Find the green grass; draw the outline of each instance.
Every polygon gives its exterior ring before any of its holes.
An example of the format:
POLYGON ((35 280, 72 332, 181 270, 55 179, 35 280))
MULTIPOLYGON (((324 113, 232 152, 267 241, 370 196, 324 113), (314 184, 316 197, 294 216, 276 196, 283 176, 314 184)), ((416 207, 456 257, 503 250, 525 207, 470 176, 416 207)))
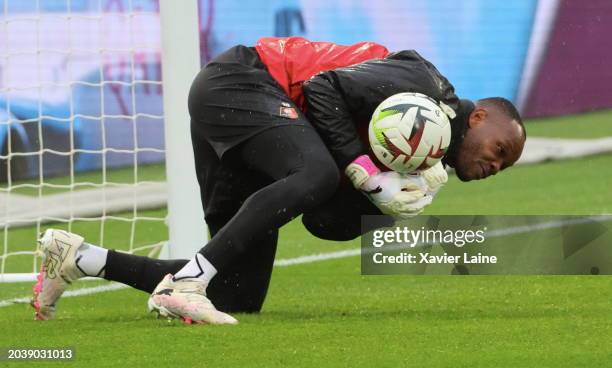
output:
POLYGON ((610 279, 602 277, 453 277, 449 276, 407 277, 360 277, 357 258, 276 269, 265 309, 260 315, 236 315, 242 323, 231 327, 188 326, 156 320, 144 312, 147 294, 129 290, 63 300, 59 318, 52 322, 39 323, 31 320, 31 311, 24 305, 2 309, 0 326, 6 333, 0 339, 2 346, 74 346, 77 350, 76 365, 85 367, 119 365, 172 367, 183 366, 226 367, 348 366, 355 367, 390 367, 405 366, 428 367, 582 367, 607 366, 612 356, 612 348, 609 343, 612 336, 610 300, 612 293, 610 279))
MULTIPOLYGON (((170 366, 188 366, 199 364, 206 366, 365 366, 488 367, 511 366, 566 367, 605 366, 612 356, 612 348, 608 343, 612 337, 611 317, 612 280, 608 277, 568 276, 489 276, 485 277, 417 276, 361 276, 358 256, 341 259, 275 269, 269 296, 261 315, 237 315, 241 323, 234 327, 188 326, 157 320, 145 313, 147 295, 139 291, 125 290, 62 300, 57 320, 43 323, 32 321, 32 312, 26 304, 0 308, 0 346, 76 346, 78 366, 103 366, 111 364, 170 366)), ((593 213, 612 212, 612 195, 606 188, 601 169, 612 167, 612 156, 598 156, 585 161, 579 160, 523 167, 510 170, 489 181, 467 184, 452 179, 428 213, 593 213), (547 178, 557 178, 549 184, 547 178)), ((359 242, 325 242, 308 235, 297 220, 282 229, 278 258, 282 258, 357 247, 359 242)), ((106 244, 127 245, 125 229, 114 228, 121 223, 108 223, 106 244)), ((0 299, 27 295, 30 284, 0 285, 0 299)), ((148 227, 137 243, 145 243, 164 236, 163 225, 148 227)), ((96 242, 100 224, 78 224, 74 227, 96 242)), ((78 287, 97 285, 83 281, 78 287)), ((164 211, 147 215, 164 217, 164 211)))
MULTIPOLYGON (((94 244, 99 244, 109 248, 129 250, 131 241, 132 213, 121 213, 113 215, 116 219, 111 219, 91 221, 75 221, 69 229, 68 224, 60 224, 44 225, 42 229, 46 226, 68 230, 81 234, 86 234, 88 241, 94 244), (103 233, 104 239, 99 235, 103 233)), ((167 229, 163 221, 166 215, 166 209, 144 211, 138 212, 139 217, 153 218, 156 220, 137 220, 135 226, 133 247, 136 248, 157 243, 161 240, 168 239, 167 229)), ((7 253, 22 251, 32 251, 35 246, 32 241, 37 238, 38 230, 34 227, 26 227, 11 230, 7 232, 6 240, 0 239, 0 244, 3 248, 6 244, 7 253)), ((19 272, 33 272, 33 257, 29 255, 17 255, 11 257, 7 260, 4 272, 8 273, 19 272)))
MULTIPOLYGON (((572 214, 612 214, 612 193, 609 189, 609 183, 605 178, 612 178, 612 155, 602 155, 581 159, 553 162, 540 165, 519 166, 503 172, 486 180, 467 183, 460 182, 456 177, 452 177, 431 206, 427 208, 425 214, 488 214, 492 215, 525 214, 551 214, 555 215, 572 214)), ((71 230, 83 234, 93 243, 100 243, 101 226, 105 235, 103 246, 128 250, 130 242, 131 221, 106 220, 103 224, 99 221, 77 222, 73 223, 71 230)), ((282 247, 278 250, 279 257, 287 257, 321 251, 342 249, 346 244, 339 242, 318 242, 315 247, 304 241, 304 235, 300 223, 296 221, 290 225, 285 233, 284 243, 293 244, 289 251, 282 247)), ((136 222, 134 245, 136 247, 154 243, 167 238, 167 231, 162 222, 141 220, 136 222)), ((8 232, 6 240, 0 238, 0 247, 6 244, 8 253, 33 249, 32 241, 36 238, 37 228, 18 228, 8 232)), ((6 263, 5 272, 31 272, 33 268, 32 256, 28 255, 12 256, 6 263)), ((139 212, 139 216, 163 219, 166 215, 165 210, 139 212)), ((132 219, 132 213, 113 215, 128 220, 132 219)), ((66 225, 53 225, 66 229, 66 225)))
POLYGON ((576 115, 548 118, 526 120, 526 128, 528 136, 586 139, 612 136, 612 110, 607 110, 576 115))
POLYGON ((496 214, 500 215, 541 214, 561 215, 566 214, 612 214, 612 191, 610 187, 612 176, 612 155, 600 155, 565 161, 558 161, 537 165, 529 165, 513 167, 485 180, 462 183, 454 176, 450 177, 447 186, 441 191, 432 205, 426 209, 427 214, 496 214))
MULTIPOLYGON (((275 268, 264 311, 257 315, 236 315, 241 323, 232 327, 189 326, 157 320, 146 313, 146 294, 135 290, 125 290, 61 300, 57 320, 41 323, 33 321, 29 306, 21 304, 0 308, 0 347, 77 347, 77 357, 73 365, 88 367, 116 365, 175 367, 187 366, 222 367, 352 366, 375 367, 579 367, 608 366, 612 360, 612 302, 612 279, 608 276, 361 276, 359 256, 313 263, 275 268)), ((612 154, 588 158, 513 168, 485 181, 462 184, 453 177, 428 210, 427 214, 589 214, 612 213, 612 191, 608 188, 612 174, 612 154)), ((327 242, 311 237, 296 219, 282 229, 277 259, 358 247, 360 242, 327 242)), ((129 226, 116 220, 106 223, 104 245, 125 248, 129 243, 129 226)), ((562 136, 565 128, 580 137, 582 125, 559 122, 559 130, 546 121, 527 125, 531 135, 562 136)), ((145 244, 167 238, 163 223, 142 223, 137 230, 136 244, 145 244)), ((19 229, 8 232, 10 250, 30 249, 35 229, 19 229)), ((28 295, 30 284, 0 284, 0 300, 28 295)), ((93 242, 99 241, 100 223, 74 223, 73 229, 82 233, 93 242)), ((13 264, 13 271, 31 270, 32 258, 27 256, 13 264)), ((165 210, 142 213, 148 216, 165 217, 165 210)), ((73 287, 87 287, 100 284, 96 282, 81 282, 73 287)), ((600 135, 612 135, 603 127, 600 135)))
MULTIPOLYGON (((45 184, 64 186, 60 187, 41 186, 39 178, 12 182, 12 187, 17 187, 11 190, 11 193, 22 195, 36 196, 39 195, 39 187, 42 195, 54 194, 71 190, 65 186, 76 185, 74 190, 92 189, 96 187, 88 183, 98 184, 109 183, 131 184, 136 182, 149 181, 165 181, 165 166, 162 164, 140 165, 135 172, 134 167, 128 167, 117 169, 107 170, 106 175, 102 170, 98 170, 76 173, 73 180, 69 176, 51 177, 45 177, 43 180, 45 184), (30 185, 26 187, 19 187, 22 185, 30 185)), ((8 190, 7 183, 0 183, 0 190, 8 190)))

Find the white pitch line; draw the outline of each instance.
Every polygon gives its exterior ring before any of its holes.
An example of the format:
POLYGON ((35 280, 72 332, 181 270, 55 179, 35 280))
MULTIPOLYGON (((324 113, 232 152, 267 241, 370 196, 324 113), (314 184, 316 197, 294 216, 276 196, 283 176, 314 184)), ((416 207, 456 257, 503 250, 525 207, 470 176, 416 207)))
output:
MULTIPOLYGON (((278 267, 282 267, 301 264, 317 262, 326 260, 356 256, 360 254, 360 248, 333 252, 323 253, 286 259, 280 259, 275 261, 274 265, 278 267)), ((102 285, 94 287, 84 288, 74 290, 70 290, 63 294, 62 298, 73 297, 80 296, 129 288, 127 285, 117 283, 113 283, 109 285, 102 285)), ((15 298, 0 301, 0 308, 16 304, 30 303, 31 297, 23 297, 21 298, 15 298)))
MULTIPOLYGON (((499 237, 560 227, 567 225, 581 224, 594 221, 597 222, 609 221, 612 217, 609 215, 594 217, 585 217, 573 219, 548 222, 530 225, 511 227, 504 229, 493 230, 488 233, 488 237, 499 237)), ((322 253, 285 259, 279 259, 274 262, 274 266, 281 267, 318 262, 335 259, 357 256, 361 254, 361 248, 322 253)), ((64 293, 63 298, 87 295, 123 289, 130 286, 116 283, 68 291, 64 293)), ((0 300, 0 308, 21 303, 30 303, 30 298, 28 297, 0 300)), ((406 247, 404 244, 398 247, 406 247)))
POLYGON ((274 266, 281 267, 315 262, 347 257, 356 256, 360 254, 360 248, 355 249, 351 249, 339 251, 323 253, 297 257, 296 258, 282 259, 277 260, 274 262, 274 266))
POLYGON ((17 298, 0 301, 0 308, 3 307, 9 306, 15 304, 29 303, 30 302, 30 298, 25 297, 23 298, 17 298))
MULTIPOLYGON (((114 283, 109 285, 102 285, 94 287, 84 288, 74 290, 70 290, 64 293, 62 297, 71 297, 87 295, 104 292, 118 290, 130 287, 129 286, 117 283, 114 283)), ((9 306, 14 304, 25 303, 30 303, 30 297, 24 297, 22 298, 17 298, 0 301, 0 307, 4 307, 9 306)))
MULTIPOLYGON (((349 257, 359 255, 360 253, 360 249, 351 249, 347 250, 310 255, 293 258, 276 260, 274 264, 278 267, 282 267, 300 264, 317 262, 332 259, 349 257)), ((117 283, 113 283, 109 285, 102 285, 94 287, 84 288, 68 291, 63 294, 62 298, 81 296, 129 288, 127 285, 117 283)), ((29 303, 31 299, 30 297, 23 297, 21 298, 14 298, 0 301, 0 308, 16 304, 22 304, 29 303)))

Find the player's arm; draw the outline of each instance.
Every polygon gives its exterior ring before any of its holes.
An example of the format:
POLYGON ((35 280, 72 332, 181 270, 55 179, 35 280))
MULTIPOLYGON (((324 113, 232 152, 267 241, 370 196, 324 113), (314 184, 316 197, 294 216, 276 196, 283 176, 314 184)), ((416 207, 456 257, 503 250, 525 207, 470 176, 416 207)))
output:
POLYGON ((304 92, 306 103, 306 114, 309 120, 318 131, 339 166, 346 174, 353 183, 356 189, 360 190, 385 214, 400 218, 406 218, 418 215, 432 201, 426 197, 426 189, 413 185, 409 188, 403 188, 396 173, 381 173, 368 155, 366 149, 357 132, 356 126, 351 111, 341 93, 334 87, 333 82, 326 78, 330 74, 319 74, 304 84, 304 92))
POLYGON ((458 108, 459 99, 454 92, 454 88, 444 76, 430 63, 414 51, 403 51, 391 54, 386 59, 373 59, 349 67, 339 68, 325 73, 335 88, 344 98, 347 103, 347 107, 353 116, 359 121, 368 121, 375 108, 385 99, 398 93, 407 92, 415 92, 424 94, 454 109, 458 108))
MULTIPOLYGON (((453 109, 457 108, 458 100, 453 87, 437 70, 434 66, 413 50, 394 53, 383 59, 373 59, 347 67, 339 68, 318 74, 304 82, 303 89, 307 117, 318 131, 341 169, 344 168, 357 157, 367 152, 358 136, 356 124, 368 124, 372 113, 381 102, 392 95, 402 92, 419 92, 431 97, 453 109)), ((452 119, 454 112, 449 110, 452 119)))
POLYGON ((305 112, 308 119, 319 133, 339 167, 344 169, 359 156, 367 154, 366 148, 359 137, 348 106, 344 99, 329 79, 330 74, 322 73, 305 82, 303 86, 303 91, 305 98, 305 112))
POLYGON ((366 154, 366 149, 358 136, 356 124, 368 124, 371 114, 381 101, 394 94, 408 91, 424 93, 451 107, 457 107, 458 99, 451 84, 428 62, 417 53, 411 50, 389 55, 388 59, 375 59, 351 66, 318 74, 305 83, 303 88, 306 105, 306 115, 318 131, 340 168, 350 168, 344 172, 355 175, 351 179, 357 188, 365 192, 369 192, 391 181, 376 173, 368 173, 366 168, 371 161, 366 154))
POLYGON ((324 141, 339 168, 343 170, 356 189, 365 191, 368 180, 381 172, 369 156, 365 147, 359 136, 348 107, 343 98, 323 73, 313 78, 303 86, 306 104, 306 115, 324 141))

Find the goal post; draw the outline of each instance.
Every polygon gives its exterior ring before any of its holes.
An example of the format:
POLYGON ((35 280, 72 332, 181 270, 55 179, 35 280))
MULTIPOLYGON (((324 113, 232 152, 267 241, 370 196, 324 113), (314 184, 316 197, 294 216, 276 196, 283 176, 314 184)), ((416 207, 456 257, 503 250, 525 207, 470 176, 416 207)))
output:
POLYGON ((190 135, 190 122, 187 99, 190 86, 200 67, 198 7, 197 0, 160 0, 160 8, 162 43, 163 102, 165 119, 166 167, 168 187, 168 211, 169 243, 161 257, 168 258, 191 258, 197 250, 205 244, 207 232, 197 182, 190 135))
POLYGON ((86 241, 123 251, 165 258, 190 258, 208 240, 196 177, 191 143, 187 97, 190 85, 200 68, 198 0, 33 0, 29 1, 5 0, 0 3, 0 282, 33 281, 41 265, 36 252, 37 235, 49 226, 87 235, 86 241))

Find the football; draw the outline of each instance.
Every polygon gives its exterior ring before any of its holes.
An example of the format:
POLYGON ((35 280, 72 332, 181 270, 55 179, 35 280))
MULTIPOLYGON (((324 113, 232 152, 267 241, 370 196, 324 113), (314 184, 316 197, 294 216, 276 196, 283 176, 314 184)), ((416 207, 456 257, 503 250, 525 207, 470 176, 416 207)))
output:
POLYGON ((451 131, 449 118, 435 100, 423 94, 406 92, 394 95, 383 101, 375 110, 370 121, 368 134, 371 147, 373 152, 379 161, 390 169, 400 173, 408 173, 429 168, 439 162, 446 152, 450 143, 451 131))

